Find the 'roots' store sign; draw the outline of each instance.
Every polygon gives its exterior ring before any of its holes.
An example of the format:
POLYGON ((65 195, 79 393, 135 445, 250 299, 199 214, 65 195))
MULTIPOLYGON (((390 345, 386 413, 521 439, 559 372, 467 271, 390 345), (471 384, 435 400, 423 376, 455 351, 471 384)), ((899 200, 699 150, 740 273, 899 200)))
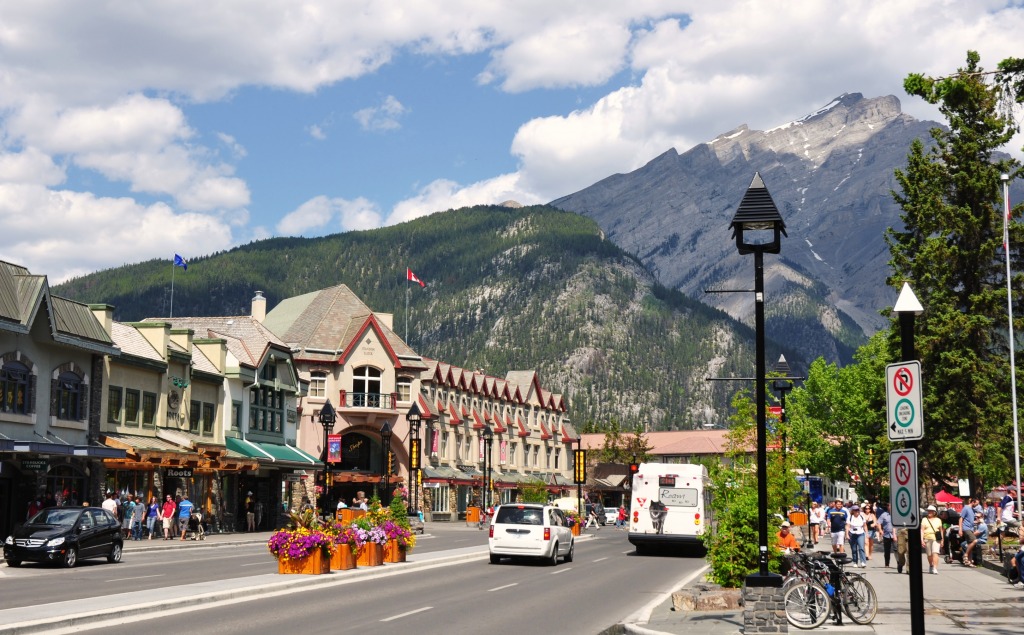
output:
POLYGON ((193 475, 193 470, 190 468, 166 468, 166 476, 169 478, 191 478, 193 475))

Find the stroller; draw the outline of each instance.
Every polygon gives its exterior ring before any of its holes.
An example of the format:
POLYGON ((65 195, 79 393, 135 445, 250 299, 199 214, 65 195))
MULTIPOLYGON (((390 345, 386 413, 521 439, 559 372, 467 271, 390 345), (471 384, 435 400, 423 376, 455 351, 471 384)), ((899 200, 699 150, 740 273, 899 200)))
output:
POLYGON ((204 540, 206 531, 204 526, 202 513, 198 511, 193 511, 189 519, 188 528, 191 535, 190 539, 194 541, 197 540, 204 540))
POLYGON ((963 557, 960 534, 956 525, 952 525, 946 531, 942 550, 944 554, 944 561, 948 564, 955 562, 961 562, 963 557))

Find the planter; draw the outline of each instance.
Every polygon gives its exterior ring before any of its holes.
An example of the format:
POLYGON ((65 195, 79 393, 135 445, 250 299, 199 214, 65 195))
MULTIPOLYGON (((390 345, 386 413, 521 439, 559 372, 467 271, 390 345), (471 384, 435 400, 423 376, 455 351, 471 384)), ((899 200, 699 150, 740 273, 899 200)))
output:
POLYGON ((393 539, 387 542, 384 547, 383 561, 387 563, 397 563, 406 561, 406 551, 400 548, 398 541, 399 540, 393 539))
POLYGON ((337 511, 337 519, 347 525, 356 519, 366 514, 366 510, 354 508, 344 508, 337 511))
POLYGON ((357 568, 357 558, 347 544, 341 544, 336 546, 335 552, 330 561, 330 568, 333 570, 347 570, 357 568))
POLYGON ((383 546, 375 543, 366 543, 361 547, 357 561, 358 566, 379 566, 383 564, 383 555, 384 551, 383 546))
POLYGON ((575 536, 580 536, 582 527, 581 524, 577 523, 577 524, 572 525, 571 530, 572 535, 575 536))
POLYGON ((278 560, 278 570, 279 574, 311 574, 316 575, 329 573, 331 561, 329 557, 325 557, 319 548, 311 554, 301 559, 278 560))

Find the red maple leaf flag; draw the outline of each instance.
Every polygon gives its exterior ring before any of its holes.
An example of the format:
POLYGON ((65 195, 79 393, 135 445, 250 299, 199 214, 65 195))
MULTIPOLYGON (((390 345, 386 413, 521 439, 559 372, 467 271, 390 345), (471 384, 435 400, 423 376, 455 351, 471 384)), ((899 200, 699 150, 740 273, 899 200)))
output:
POLYGON ((421 280, 412 272, 410 268, 407 268, 407 280, 418 283, 422 287, 426 287, 425 283, 421 280))

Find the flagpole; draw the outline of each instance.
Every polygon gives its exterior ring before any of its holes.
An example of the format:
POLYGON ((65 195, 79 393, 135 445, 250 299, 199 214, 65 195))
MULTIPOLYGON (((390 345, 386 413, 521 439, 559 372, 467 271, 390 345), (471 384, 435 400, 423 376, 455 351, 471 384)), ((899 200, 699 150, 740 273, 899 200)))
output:
POLYGON ((408 336, 409 314, 409 307, 410 289, 411 287, 410 282, 407 278, 406 299, 406 304, 405 327, 405 341, 407 345, 409 343, 408 336))
POLYGON ((1011 373, 1011 391, 1014 446, 1016 487, 1017 493, 1016 509, 1019 515, 1022 509, 1021 502, 1021 481, 1019 435, 1017 404, 1017 389, 1015 373, 1015 343, 1013 323, 1013 313, 1011 267, 1009 245, 1009 223, 1011 216, 1011 209, 1009 199, 1009 174, 1002 174, 1004 206, 1004 249, 1006 264, 1008 316, 1008 330, 1011 373))
POLYGON ((173 319, 173 309, 174 287, 174 278, 176 265, 174 264, 174 260, 172 257, 172 274, 171 283, 170 306, 169 317, 173 319))

